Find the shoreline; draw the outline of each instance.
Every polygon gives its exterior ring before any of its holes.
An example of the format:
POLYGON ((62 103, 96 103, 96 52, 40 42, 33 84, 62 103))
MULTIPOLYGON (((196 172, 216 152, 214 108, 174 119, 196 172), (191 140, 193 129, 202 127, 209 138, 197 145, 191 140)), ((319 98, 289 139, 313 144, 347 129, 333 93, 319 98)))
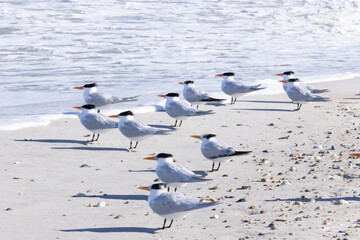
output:
MULTIPOLYGON (((78 113, 75 111, 69 111, 69 112, 34 115, 37 119, 36 121, 21 121, 14 124, 6 125, 0 125, 0 131, 14 131, 26 128, 32 127, 36 127, 47 126, 58 120, 76 118, 78 113)), ((127 110, 132 110, 138 113, 146 113, 155 112, 162 108, 161 102, 165 102, 160 100, 154 104, 148 105, 143 105, 140 101, 138 105, 127 108, 122 107, 124 109, 109 109, 105 110, 105 113, 110 115, 119 112, 127 110)), ((277 91, 273 93, 269 93, 265 89, 261 91, 252 93, 247 95, 241 98, 246 99, 247 97, 260 96, 264 96, 265 99, 267 95, 268 96, 280 95, 284 94, 282 87, 278 87, 277 91), (265 94, 262 92, 266 92, 265 94)), ((334 82, 348 81, 353 79, 360 78, 360 77, 356 77, 332 80, 320 82, 315 82, 309 81, 309 85, 314 86, 320 84, 320 86, 327 83, 334 82)), ((220 98, 226 98, 230 99, 228 95, 224 94, 220 88, 218 92, 212 92, 212 96, 220 98)), ((180 92, 182 96, 182 89, 175 91, 176 92, 180 92)), ((274 85, 278 84, 274 77, 274 85)), ((350 75, 356 75, 355 73, 350 75)), ((118 105, 120 107, 123 105, 118 105)))
MULTIPOLYGON (((184 239, 239 239, 243 238, 258 239, 329 239, 336 235, 340 238, 356 239, 360 232, 356 211, 360 206, 360 196, 357 190, 359 179, 357 160, 349 158, 346 154, 360 150, 357 143, 359 135, 359 97, 354 95, 360 91, 355 88, 360 78, 310 84, 320 88, 329 88, 331 92, 322 95, 330 98, 332 102, 305 104, 299 112, 291 112, 295 107, 285 94, 244 96, 238 99, 237 104, 217 107, 200 105, 201 110, 213 109, 216 114, 185 120, 182 126, 167 136, 157 136, 139 143, 135 152, 127 152, 129 141, 116 130, 101 135, 99 141, 91 144, 86 143, 88 132, 77 119, 61 119, 51 122, 49 126, 27 128, 11 131, 2 131, 6 136, 0 140, 3 150, 0 156, 3 173, 0 177, 3 186, 0 193, 4 198, 0 204, 4 217, 0 219, 1 239, 24 239, 30 236, 35 239, 175 239, 180 236, 184 239), (218 172, 207 174, 213 181, 189 185, 177 191, 199 198, 223 198, 223 203, 214 208, 196 211, 184 219, 175 220, 172 228, 161 231, 156 230, 162 225, 163 219, 152 212, 146 201, 148 194, 135 188, 139 185, 150 185, 157 177, 153 170, 156 166, 155 162, 141 160, 150 154, 162 152, 170 152, 179 163, 192 170, 209 170, 212 164, 201 155, 199 142, 189 136, 213 132, 221 140, 240 150, 252 150, 251 154, 223 164, 218 172), (92 207, 103 201, 107 203, 105 207, 92 207), (210 189, 218 185, 217 191, 210 189)), ((145 123, 167 127, 174 122, 163 112, 150 112, 134 116, 145 123)))

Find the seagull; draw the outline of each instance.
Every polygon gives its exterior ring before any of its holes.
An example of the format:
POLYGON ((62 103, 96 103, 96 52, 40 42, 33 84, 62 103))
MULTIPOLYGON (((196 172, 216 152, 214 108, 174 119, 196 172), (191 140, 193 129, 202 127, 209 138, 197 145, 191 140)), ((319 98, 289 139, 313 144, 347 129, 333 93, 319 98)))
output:
POLYGON ((217 77, 223 77, 222 85, 222 89, 224 93, 231 96, 231 104, 235 104, 237 97, 241 96, 254 91, 265 89, 265 87, 260 88, 258 87, 262 85, 260 84, 251 86, 242 84, 241 82, 237 81, 235 81, 234 76, 235 74, 232 72, 228 72, 226 73, 214 75, 217 77))
POLYGON ((184 120, 192 116, 198 116, 212 114, 214 113, 210 110, 211 111, 201 111, 191 108, 188 104, 188 103, 180 101, 178 93, 169 93, 165 95, 157 95, 160 97, 166 98, 165 110, 169 116, 176 119, 174 127, 176 127, 178 119, 180 121, 179 128, 181 125, 183 120, 184 120))
POLYGON ((101 92, 100 93, 97 89, 97 85, 96 83, 92 83, 90 84, 86 84, 82 86, 78 87, 74 87, 74 89, 84 90, 83 96, 86 104, 92 104, 98 107, 104 107, 104 106, 108 107, 109 105, 116 104, 124 102, 128 102, 137 101, 137 97, 140 95, 137 96, 121 98, 120 97, 112 96, 108 94, 101 92))
POLYGON ((212 207, 221 203, 222 202, 217 201, 207 202, 202 202, 195 199, 189 196, 180 193, 174 192, 166 192, 167 185, 163 183, 158 183, 150 186, 146 186, 136 187, 139 189, 150 191, 148 198, 148 203, 150 207, 155 213, 164 218, 164 223, 161 229, 170 228, 172 224, 174 219, 182 218, 191 213, 190 211, 208 207, 212 207), (166 227, 166 221, 171 219, 170 225, 166 227))
POLYGON ((204 179, 204 176, 196 174, 181 165, 174 162, 172 154, 164 153, 160 153, 154 156, 143 158, 146 160, 157 160, 158 164, 156 170, 157 175, 162 182, 166 183, 168 187, 168 192, 170 189, 170 187, 175 187, 175 193, 178 187, 186 186, 188 183, 197 182, 211 181, 213 179, 204 179))
POLYGON ((82 111, 79 115, 80 122, 81 122, 84 127, 93 133, 92 140, 89 142, 98 141, 100 133, 101 133, 106 130, 119 127, 118 126, 118 122, 107 118, 106 116, 102 114, 96 109, 95 105, 89 104, 85 104, 87 105, 72 107, 76 109, 82 110, 82 111), (95 140, 95 138, 96 133, 97 134, 97 138, 95 140))
POLYGON ((149 126, 135 119, 134 120, 134 115, 132 111, 124 111, 117 115, 112 115, 108 117, 115 118, 120 118, 120 123, 119 121, 118 127, 119 131, 126 137, 130 139, 130 149, 132 149, 132 142, 136 140, 136 143, 134 147, 135 149, 137 146, 139 141, 146 139, 153 136, 155 134, 165 134, 169 132, 165 130, 161 130, 157 128, 149 126))
MULTIPOLYGON (((304 85, 310 92, 314 94, 318 94, 328 92, 330 91, 327 89, 315 89, 314 87, 307 85, 303 82, 299 80, 300 83, 304 85)), ((292 71, 287 71, 282 73, 276 74, 274 75, 277 76, 282 76, 284 81, 294 78, 294 72, 292 71)), ((283 83, 283 88, 286 92, 287 85, 288 84, 283 83)))
POLYGON ((209 160, 213 161, 212 168, 210 172, 218 171, 222 162, 228 161, 233 158, 232 157, 251 153, 253 151, 238 151, 234 148, 222 142, 217 140, 215 134, 204 134, 200 135, 191 135, 191 137, 195 138, 200 139, 202 140, 201 151, 204 157, 208 159, 209 160), (215 162, 219 163, 217 169, 213 168, 215 167, 215 162))
POLYGON ((183 93, 183 95, 186 100, 192 104, 196 104, 198 110, 199 104, 203 104, 208 102, 217 103, 225 101, 227 99, 219 99, 210 97, 208 93, 203 90, 198 88, 194 85, 194 81, 187 81, 183 82, 179 82, 177 83, 184 86, 183 93))
POLYGON ((287 84, 286 92, 288 96, 293 102, 297 104, 297 108, 292 111, 299 111, 303 103, 314 102, 322 102, 329 101, 329 99, 328 98, 324 98, 313 94, 307 89, 305 85, 301 84, 297 78, 291 78, 293 79, 284 80, 280 80, 277 82, 283 82, 281 83, 287 84))

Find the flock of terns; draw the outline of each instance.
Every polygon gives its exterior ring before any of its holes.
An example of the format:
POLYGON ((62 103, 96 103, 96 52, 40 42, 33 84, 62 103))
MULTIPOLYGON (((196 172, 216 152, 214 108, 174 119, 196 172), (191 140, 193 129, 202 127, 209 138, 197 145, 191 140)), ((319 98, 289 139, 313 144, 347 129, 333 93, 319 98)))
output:
MULTIPOLYGON (((137 187, 140 189, 149 191, 148 204, 153 211, 165 219, 161 229, 170 228, 174 219, 183 218, 192 210, 218 205, 220 201, 203 202, 175 191, 188 183, 210 181, 203 176, 197 174, 174 161, 173 156, 168 153, 160 153, 143 159, 157 161, 156 174, 163 183, 154 184, 150 186, 137 187), (166 226, 166 220, 171 220, 170 224, 166 226), (174 192, 170 192, 170 187, 174 187, 174 192)), ((130 149, 138 147, 138 142, 156 135, 164 135, 169 134, 171 130, 164 130, 149 126, 135 119, 133 111, 125 111, 116 115, 106 116, 100 112, 100 109, 106 108, 114 104, 125 102, 137 101, 138 96, 122 98, 109 95, 98 91, 96 83, 91 83, 74 89, 84 90, 85 105, 72 107, 83 111, 79 114, 80 121, 84 127, 93 133, 91 141, 98 141, 100 134, 109 129, 118 128, 121 133, 130 140, 130 149), (117 120, 111 118, 119 118, 117 120)), ((181 126, 182 121, 194 116, 213 114, 212 110, 206 111, 197 110, 200 104, 211 103, 222 103, 227 100, 210 97, 208 93, 196 87, 193 81, 177 82, 184 86, 183 95, 186 101, 181 100, 178 93, 169 93, 157 96, 166 98, 165 110, 168 115, 175 120, 174 127, 181 126), (197 105, 196 109, 191 106, 197 105)), ((225 143, 216 139, 216 134, 191 135, 191 137, 202 140, 201 151, 204 157, 213 162, 210 172, 218 171, 222 162, 228 161, 234 157, 248 154, 252 151, 239 151, 225 143), (216 169, 214 163, 219 163, 216 169)), ((315 89, 294 78, 294 72, 290 71, 275 75, 284 77, 279 82, 283 82, 283 87, 289 97, 298 106, 294 111, 299 111, 303 103, 329 101, 328 99, 313 94, 327 92, 327 89, 315 89)), ((261 85, 247 86, 234 79, 234 73, 229 72, 215 75, 223 78, 222 87, 223 92, 231 97, 231 104, 235 104, 237 98, 248 93, 264 89, 261 85)))

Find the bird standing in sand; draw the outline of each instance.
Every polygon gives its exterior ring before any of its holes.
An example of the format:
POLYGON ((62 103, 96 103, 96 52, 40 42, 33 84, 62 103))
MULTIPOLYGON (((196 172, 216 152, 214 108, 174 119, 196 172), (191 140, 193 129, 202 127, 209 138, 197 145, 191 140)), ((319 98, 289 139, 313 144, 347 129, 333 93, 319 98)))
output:
POLYGON ((81 122, 84 127, 93 133, 91 142, 96 141, 98 141, 100 133, 102 133, 107 130, 110 129, 117 128, 118 126, 118 122, 108 118, 97 110, 95 106, 96 105, 89 104, 85 104, 87 105, 72 107, 76 109, 82 110, 82 111, 79 115, 80 122, 81 122), (97 135, 96 140, 95 137, 96 133, 97 135))
POLYGON ((224 93, 231 96, 231 104, 235 104, 237 97, 239 97, 248 93, 260 90, 265 89, 265 87, 260 88, 261 84, 255 85, 245 85, 240 82, 235 80, 234 77, 235 74, 232 72, 228 72, 226 73, 214 75, 217 77, 223 77, 222 85, 222 89, 224 93))
POLYGON ((208 207, 212 207, 220 203, 219 201, 205 202, 201 202, 189 196, 184 195, 180 193, 174 192, 167 192, 167 186, 163 182, 158 184, 154 184, 148 187, 146 186, 137 187, 140 189, 150 191, 148 198, 148 203, 150 207, 155 213, 164 218, 164 222, 161 229, 170 228, 172 224, 174 219, 182 218, 191 213, 191 211, 208 207), (166 221, 171 219, 170 225, 166 227, 166 221))
POLYGON ((200 182, 210 181, 213 179, 205 179, 204 176, 196 174, 179 164, 174 161, 172 154, 164 153, 160 153, 152 157, 147 157, 143 159, 148 160, 157 160, 158 164, 156 170, 157 175, 161 181, 167 184, 168 188, 174 187, 176 193, 177 188, 185 186, 189 183, 200 182))
POLYGON ((214 134, 204 134, 200 135, 191 135, 191 137, 202 140, 201 151, 204 157, 209 160, 213 161, 212 168, 210 172, 217 171, 218 171, 222 162, 225 162, 230 160, 234 157, 243 155, 251 153, 253 151, 239 151, 232 147, 216 139, 216 135, 214 134), (215 162, 219 162, 217 169, 215 169, 215 162))

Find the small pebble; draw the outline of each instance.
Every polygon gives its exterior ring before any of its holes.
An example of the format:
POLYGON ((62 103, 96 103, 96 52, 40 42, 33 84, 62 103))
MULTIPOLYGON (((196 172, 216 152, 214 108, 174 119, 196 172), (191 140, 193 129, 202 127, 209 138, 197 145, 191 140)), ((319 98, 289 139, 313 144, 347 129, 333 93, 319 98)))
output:
POLYGON ((97 203, 96 207, 100 207, 101 208, 106 206, 107 205, 106 202, 102 201, 98 203, 97 203))

